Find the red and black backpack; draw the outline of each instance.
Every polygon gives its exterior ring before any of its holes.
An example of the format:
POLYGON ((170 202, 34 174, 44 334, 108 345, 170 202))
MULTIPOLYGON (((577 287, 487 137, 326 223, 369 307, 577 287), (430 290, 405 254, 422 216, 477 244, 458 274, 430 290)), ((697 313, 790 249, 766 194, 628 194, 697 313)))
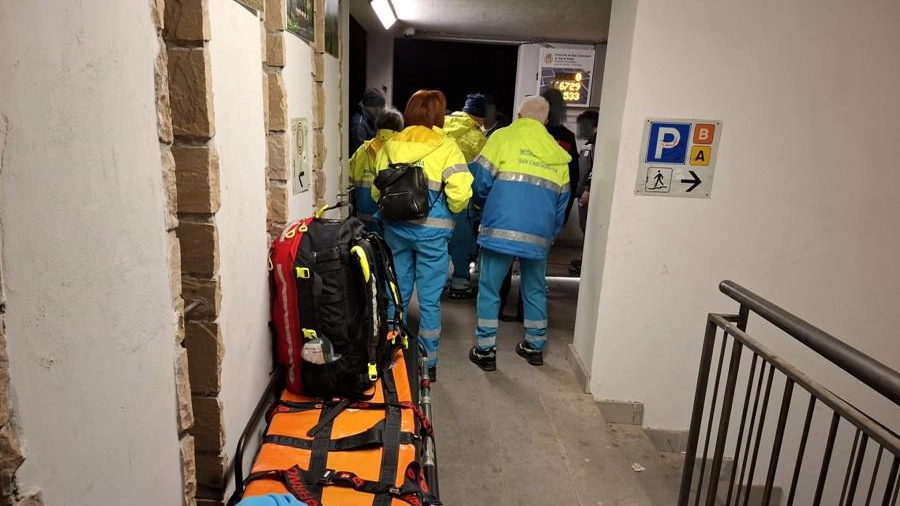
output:
POLYGON ((286 367, 286 387, 291 392, 321 398, 341 397, 361 399, 389 363, 397 348, 406 345, 406 333, 393 331, 401 328, 402 307, 390 250, 379 235, 365 231, 362 222, 354 217, 343 219, 322 219, 323 208, 316 216, 298 220, 288 225, 273 242, 270 252, 272 299, 271 313, 277 363, 286 367), (330 363, 316 364, 302 360, 302 349, 305 341, 326 336, 340 358, 330 363))

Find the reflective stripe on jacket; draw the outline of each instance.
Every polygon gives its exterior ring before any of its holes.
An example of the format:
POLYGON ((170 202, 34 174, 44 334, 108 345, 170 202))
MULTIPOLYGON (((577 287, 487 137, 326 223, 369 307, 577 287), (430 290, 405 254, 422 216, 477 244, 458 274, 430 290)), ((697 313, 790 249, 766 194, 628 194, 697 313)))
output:
POLYGON ((371 190, 372 182, 375 176, 377 155, 387 140, 397 134, 393 130, 383 129, 377 131, 375 138, 364 142, 349 160, 349 182, 356 190, 354 194, 354 205, 358 216, 365 221, 371 221, 372 217, 378 210, 376 202, 372 199, 371 190))
MULTIPOLYGON (((378 171, 384 170, 391 163, 413 163, 421 161, 429 187, 430 200, 433 204, 428 217, 420 220, 401 222, 385 222, 385 227, 390 228, 398 235, 407 239, 429 239, 439 237, 449 238, 455 225, 454 214, 466 209, 472 194, 472 184, 473 178, 457 145, 439 129, 431 129, 421 126, 410 126, 386 141, 383 148, 378 153, 375 165, 378 171)), ((371 191, 372 198, 377 202, 380 194, 377 188, 373 185, 371 191)))
POLYGON ((559 233, 563 224, 570 192, 568 164, 571 158, 539 122, 529 118, 520 118, 508 127, 497 130, 488 140, 480 155, 469 166, 475 175, 473 201, 484 208, 477 242, 486 249, 523 258, 534 259, 545 258, 554 239, 559 233))
POLYGON ((462 112, 455 112, 450 115, 446 116, 443 130, 445 134, 454 139, 465 157, 466 163, 471 163, 483 148, 486 142, 486 138, 480 127, 476 122, 469 114, 462 112))

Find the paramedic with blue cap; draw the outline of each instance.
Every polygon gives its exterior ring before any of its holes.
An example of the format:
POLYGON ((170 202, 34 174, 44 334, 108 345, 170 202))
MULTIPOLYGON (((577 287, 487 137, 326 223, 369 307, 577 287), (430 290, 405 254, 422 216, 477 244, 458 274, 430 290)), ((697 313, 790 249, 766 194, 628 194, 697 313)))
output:
MULTIPOLYGON (((449 259, 447 244, 456 223, 455 215, 466 209, 472 194, 472 176, 456 143, 444 134, 443 128, 445 119, 446 99, 442 92, 435 90, 419 90, 409 99, 404 114, 405 129, 388 140, 378 154, 376 162, 377 171, 386 170, 390 164, 415 164, 421 166, 428 185, 431 208, 426 218, 408 221, 384 221, 384 237, 392 252, 405 316, 414 288, 418 297, 420 318, 418 337, 426 349, 430 378, 435 380, 441 327, 441 295, 448 275, 449 259)), ((372 196, 377 203, 381 192, 373 184, 372 196)))
POLYGON ((498 293, 504 278, 515 257, 519 257, 521 272, 521 291, 524 302, 524 339, 516 346, 516 353, 535 366, 543 365, 543 351, 547 338, 546 286, 545 281, 546 258, 553 241, 562 228, 569 198, 569 155, 544 128, 550 106, 543 97, 531 96, 523 100, 519 110, 519 118, 508 127, 496 131, 490 138, 480 154, 470 166, 474 173, 473 200, 484 207, 478 241, 481 247, 479 288, 477 298, 477 313, 476 344, 469 351, 469 359, 485 371, 496 370, 496 338, 500 301, 498 293))
MULTIPOLYGON (((476 250, 476 233, 474 225, 478 218, 476 209, 470 205, 468 209, 458 215, 456 225, 449 244, 449 250, 453 266, 453 273, 450 283, 449 294, 452 299, 474 298, 475 291, 471 286, 469 270, 469 263, 476 250)), ((446 135, 454 139, 462 152, 468 165, 474 160, 486 143, 486 137, 482 130, 487 112, 487 98, 479 93, 468 95, 462 111, 458 111, 446 116, 443 129, 446 135)))

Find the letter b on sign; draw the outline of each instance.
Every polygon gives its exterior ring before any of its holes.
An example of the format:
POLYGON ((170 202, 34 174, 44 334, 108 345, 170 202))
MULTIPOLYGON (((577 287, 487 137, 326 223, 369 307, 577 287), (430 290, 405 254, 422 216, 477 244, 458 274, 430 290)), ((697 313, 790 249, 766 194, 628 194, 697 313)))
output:
POLYGON ((691 125, 680 123, 651 123, 646 156, 646 163, 657 162, 676 164, 685 164, 688 143, 691 125))
POLYGON ((710 145, 713 141, 715 132, 715 125, 711 124, 696 124, 694 128, 693 143, 698 144, 710 145))

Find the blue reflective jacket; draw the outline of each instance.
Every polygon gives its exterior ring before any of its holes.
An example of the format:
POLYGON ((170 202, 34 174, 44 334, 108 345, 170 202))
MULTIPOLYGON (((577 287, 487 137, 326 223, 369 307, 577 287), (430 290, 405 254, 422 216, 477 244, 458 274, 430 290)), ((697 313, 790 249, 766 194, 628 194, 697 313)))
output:
POLYGON ((469 166, 475 176, 473 187, 473 201, 484 208, 479 232, 478 243, 486 249, 527 259, 541 259, 546 257, 554 239, 559 233, 564 222, 570 190, 568 164, 571 158, 539 122, 529 118, 520 118, 508 127, 497 130, 488 140, 480 155, 469 166))

